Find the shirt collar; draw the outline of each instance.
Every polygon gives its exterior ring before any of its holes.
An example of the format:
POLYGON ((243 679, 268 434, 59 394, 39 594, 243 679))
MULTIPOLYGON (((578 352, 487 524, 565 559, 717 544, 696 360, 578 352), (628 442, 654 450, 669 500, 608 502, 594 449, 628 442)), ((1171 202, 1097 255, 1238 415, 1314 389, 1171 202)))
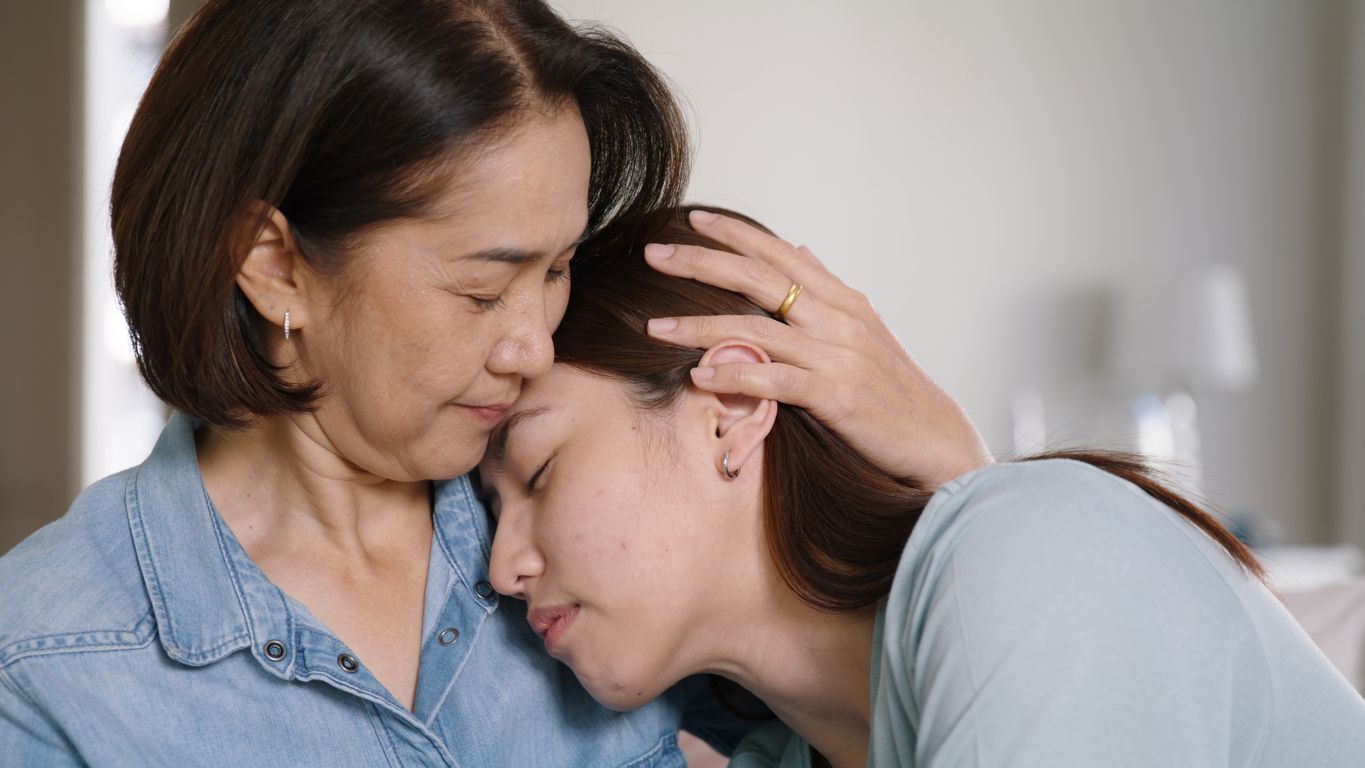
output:
POLYGON ((138 560, 153 609, 161 645, 173 660, 196 666, 212 663, 251 642, 242 592, 224 551, 198 468, 194 438, 194 421, 178 411, 164 428, 152 452, 131 479, 127 491, 126 506, 138 560))

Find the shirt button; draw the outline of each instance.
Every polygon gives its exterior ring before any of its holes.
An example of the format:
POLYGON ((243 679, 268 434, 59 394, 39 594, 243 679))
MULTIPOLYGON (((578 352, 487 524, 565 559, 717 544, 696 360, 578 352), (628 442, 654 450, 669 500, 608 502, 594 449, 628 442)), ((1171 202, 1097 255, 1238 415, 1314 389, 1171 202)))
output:
POLYGON ((284 644, 276 640, 268 641, 264 646, 264 653, 270 660, 277 661, 281 660, 286 656, 287 650, 284 644))
POLYGON ((341 669, 348 673, 355 673, 359 668, 359 661, 352 655, 344 653, 338 656, 338 663, 341 669))
POLYGON ((438 635, 437 640, 442 646, 447 646, 453 643, 459 638, 459 630, 453 627, 449 627, 442 630, 438 635))
POLYGON ((476 594, 485 600, 494 598, 495 591, 491 583, 486 580, 479 580, 474 587, 476 594))

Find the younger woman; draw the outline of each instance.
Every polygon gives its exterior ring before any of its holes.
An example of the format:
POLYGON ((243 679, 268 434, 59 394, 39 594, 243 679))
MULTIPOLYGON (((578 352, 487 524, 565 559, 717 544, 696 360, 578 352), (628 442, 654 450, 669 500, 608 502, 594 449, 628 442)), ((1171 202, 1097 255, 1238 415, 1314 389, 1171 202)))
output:
MULTIPOLYGON (((802 409, 695 385, 699 372, 762 364, 848 289, 832 280, 791 291, 779 307, 791 330, 757 317, 752 338, 712 339, 701 353, 645 324, 652 317, 765 314, 740 294, 660 274, 625 250, 584 260, 567 313, 555 336, 557 365, 529 384, 493 437, 480 471, 498 522, 489 572, 497 590, 528 601, 528 622, 598 701, 621 711, 640 706, 696 672, 724 676, 757 695, 783 723, 755 731, 736 754, 734 765, 935 766, 1338 766, 1365 764, 1365 703, 1334 670, 1267 589, 1254 557, 1209 516, 1153 479, 1138 459, 1118 454, 1072 453, 977 469, 951 480, 931 495, 882 471, 802 409)), ((693 211, 724 242, 701 236, 675 210, 634 238, 684 245, 646 248, 651 261, 684 276, 691 258, 742 249, 761 254, 749 270, 734 256, 734 275, 775 268, 799 281, 815 257, 735 221, 693 211)), ((882 407, 871 393, 863 407, 882 407)))

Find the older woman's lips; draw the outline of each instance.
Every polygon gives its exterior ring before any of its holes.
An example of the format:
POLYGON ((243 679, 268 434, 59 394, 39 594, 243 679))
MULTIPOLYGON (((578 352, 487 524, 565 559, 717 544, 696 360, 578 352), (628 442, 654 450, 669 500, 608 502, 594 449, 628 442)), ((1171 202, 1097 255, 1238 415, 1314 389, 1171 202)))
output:
POLYGON ((478 419, 491 424, 496 424, 501 421, 506 412, 509 408, 510 404, 504 405, 474 406, 461 406, 466 409, 478 419))
POLYGON ((580 607, 576 605, 558 605, 534 609, 528 612, 527 619, 537 635, 541 636, 549 653, 555 655, 561 639, 576 616, 580 607))

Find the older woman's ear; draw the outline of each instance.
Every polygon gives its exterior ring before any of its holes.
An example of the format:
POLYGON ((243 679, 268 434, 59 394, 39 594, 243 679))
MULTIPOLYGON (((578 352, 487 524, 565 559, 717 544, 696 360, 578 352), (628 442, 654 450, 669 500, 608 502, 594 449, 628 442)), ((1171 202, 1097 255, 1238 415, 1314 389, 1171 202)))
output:
POLYGON ((304 296, 301 255, 287 219, 278 209, 258 202, 246 216, 242 226, 250 228, 238 242, 244 243, 245 253, 235 281, 247 299, 266 321, 280 328, 283 339, 287 312, 289 333, 297 332, 308 324, 310 312, 304 296))

